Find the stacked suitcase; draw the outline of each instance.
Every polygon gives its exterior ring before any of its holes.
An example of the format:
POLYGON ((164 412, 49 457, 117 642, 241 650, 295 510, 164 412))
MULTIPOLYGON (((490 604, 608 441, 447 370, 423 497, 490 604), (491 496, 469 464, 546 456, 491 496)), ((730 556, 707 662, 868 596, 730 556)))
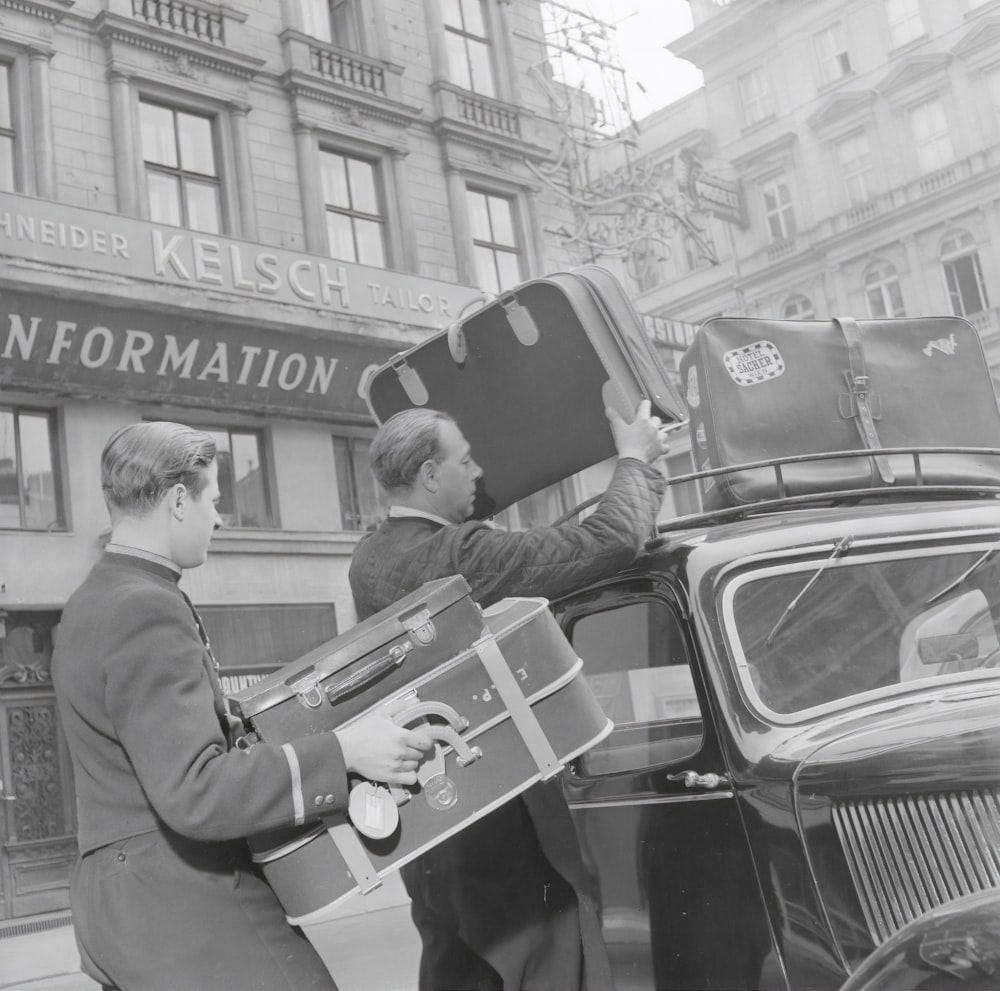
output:
POLYGON ((260 739, 274 745, 343 726, 380 708, 401 725, 422 726, 437 740, 434 755, 420 766, 416 788, 392 789, 359 780, 351 793, 350 817, 334 816, 301 827, 251 838, 251 848, 293 925, 321 921, 325 913, 356 892, 371 891, 389 873, 543 779, 553 776, 568 762, 603 739, 613 728, 581 675, 582 666, 542 599, 505 599, 482 612, 470 598, 466 581, 457 576, 431 582, 353 629, 230 698, 249 735, 243 747, 260 739))

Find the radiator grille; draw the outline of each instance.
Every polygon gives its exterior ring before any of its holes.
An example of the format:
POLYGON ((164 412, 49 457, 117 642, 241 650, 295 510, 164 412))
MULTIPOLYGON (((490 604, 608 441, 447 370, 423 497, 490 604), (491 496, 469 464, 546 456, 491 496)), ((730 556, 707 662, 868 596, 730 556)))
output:
POLYGON ((931 795, 876 799, 835 804, 834 820, 873 939, 878 944, 925 911, 969 893, 1000 886, 1000 790, 974 790, 931 795))

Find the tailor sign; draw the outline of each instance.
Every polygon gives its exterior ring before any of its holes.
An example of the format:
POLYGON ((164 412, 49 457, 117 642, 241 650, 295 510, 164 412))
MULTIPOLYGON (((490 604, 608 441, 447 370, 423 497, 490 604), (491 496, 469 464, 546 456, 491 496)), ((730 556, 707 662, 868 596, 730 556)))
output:
POLYGON ((18 388, 146 403, 161 403, 311 418, 371 422, 361 387, 368 371, 390 359, 399 346, 362 337, 348 341, 319 333, 308 335, 222 322, 205 314, 156 312, 133 307, 103 305, 41 293, 0 290, 0 390, 18 388))
POLYGON ((159 224, 10 193, 0 193, 0 255, 24 258, 41 263, 98 271, 111 275, 312 308, 334 315, 343 314, 431 329, 444 329, 458 317, 463 307, 479 294, 478 289, 401 273, 159 224))

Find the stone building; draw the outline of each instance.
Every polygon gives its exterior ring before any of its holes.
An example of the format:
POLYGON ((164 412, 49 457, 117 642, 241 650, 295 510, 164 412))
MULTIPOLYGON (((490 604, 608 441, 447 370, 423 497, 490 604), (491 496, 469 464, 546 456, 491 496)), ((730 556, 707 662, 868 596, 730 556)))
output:
MULTIPOLYGON (((71 777, 50 688, 49 661, 63 603, 99 555, 109 529, 97 472, 100 450, 114 428, 145 418, 176 419, 213 432, 219 444, 225 529, 216 535, 208 564, 182 580, 203 615, 230 686, 299 656, 356 620, 346 578, 350 551, 379 510, 365 459, 373 427, 360 389, 368 369, 457 319, 486 295, 573 262, 545 231, 562 226, 565 206, 537 183, 536 170, 553 162, 557 143, 538 0, 238 0, 0 0, 0 786, 0 922, 65 908, 75 828, 71 777)), ((602 483, 599 471, 514 509, 507 522, 520 525, 589 496, 602 483)), ((170 727, 150 727, 169 747, 170 727)))
POLYGON ((659 166, 684 203, 690 225, 675 228, 665 245, 652 243, 633 256, 631 268, 640 308, 685 344, 684 331, 716 314, 779 317, 962 315, 978 328, 997 382, 1000 376, 1000 4, 993 0, 812 0, 690 0, 694 29, 668 45, 671 52, 694 63, 704 73, 704 88, 641 121, 638 156, 659 166))

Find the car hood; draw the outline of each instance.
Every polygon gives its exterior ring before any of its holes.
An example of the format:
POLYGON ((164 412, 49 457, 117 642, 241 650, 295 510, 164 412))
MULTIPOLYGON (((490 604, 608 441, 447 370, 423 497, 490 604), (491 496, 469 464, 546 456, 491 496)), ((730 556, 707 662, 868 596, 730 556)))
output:
POLYGON ((894 710, 868 709, 834 721, 788 740, 773 755, 787 766, 792 764, 799 787, 814 790, 826 782, 852 794, 892 786, 929 787, 1000 782, 1000 682, 993 680, 978 685, 968 684, 946 691, 938 690, 933 698, 914 701, 894 710))

